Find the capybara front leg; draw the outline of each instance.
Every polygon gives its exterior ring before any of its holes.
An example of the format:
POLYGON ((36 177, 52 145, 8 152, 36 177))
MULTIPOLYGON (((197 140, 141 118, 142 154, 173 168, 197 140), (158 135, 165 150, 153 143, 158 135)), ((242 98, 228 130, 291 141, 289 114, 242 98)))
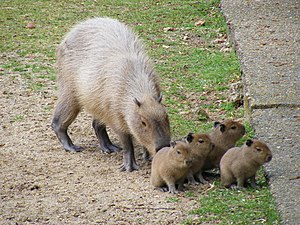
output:
POLYGON ((123 158, 123 164, 121 167, 121 171, 126 171, 131 172, 135 170, 138 170, 139 168, 136 163, 135 159, 133 143, 132 142, 132 138, 130 134, 119 134, 120 140, 123 145, 123 151, 124 149, 123 158))
POLYGON ((120 150, 121 150, 121 148, 111 143, 111 142, 108 135, 106 130, 106 126, 102 124, 99 121, 95 120, 94 119, 92 125, 95 131, 95 133, 98 139, 100 144, 100 148, 101 148, 103 152, 107 153, 111 153, 116 152, 120 150))
POLYGON ((260 187, 256 184, 255 174, 254 176, 250 177, 250 183, 251 187, 256 189, 260 187))
POLYGON ((204 179, 202 171, 200 171, 197 175, 200 182, 200 183, 204 184, 208 184, 209 182, 208 181, 204 179))
POLYGON ((190 170, 187 176, 188 183, 194 185, 198 184, 200 183, 195 180, 192 170, 191 172, 190 170))

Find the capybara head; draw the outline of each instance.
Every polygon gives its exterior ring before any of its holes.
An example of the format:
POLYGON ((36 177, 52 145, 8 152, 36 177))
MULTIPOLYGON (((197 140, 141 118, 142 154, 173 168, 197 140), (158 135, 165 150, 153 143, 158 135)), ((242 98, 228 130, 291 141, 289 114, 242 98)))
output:
POLYGON ((186 141, 190 144, 193 156, 194 155, 207 156, 213 149, 215 147, 211 140, 207 134, 199 134, 189 133, 186 138, 186 141))
POLYGON ((222 122, 220 122, 216 121, 214 124, 215 129, 218 131, 219 135, 220 136, 224 137, 226 140, 227 138, 231 141, 235 143, 237 141, 245 134, 245 126, 240 123, 236 121, 232 120, 226 120, 222 122))
POLYGON ((248 160, 252 160, 256 162, 261 165, 263 165, 263 164, 271 161, 272 159, 272 153, 268 146, 264 143, 258 140, 254 139, 250 139, 245 142, 245 147, 248 155, 250 159, 248 160))
POLYGON ((184 167, 188 167, 192 166, 192 158, 190 146, 186 143, 182 142, 171 141, 170 144, 171 148, 170 149, 170 154, 172 154, 172 160, 173 158, 176 162, 176 165, 181 165, 184 167))
POLYGON ((162 97, 160 96, 156 98, 154 97, 147 97, 140 100, 134 98, 135 108, 133 114, 129 119, 128 124, 132 134, 137 140, 137 141, 147 149, 151 155, 154 155, 157 151, 166 146, 170 146, 170 140, 171 140, 169 120, 165 107, 161 103, 162 97))

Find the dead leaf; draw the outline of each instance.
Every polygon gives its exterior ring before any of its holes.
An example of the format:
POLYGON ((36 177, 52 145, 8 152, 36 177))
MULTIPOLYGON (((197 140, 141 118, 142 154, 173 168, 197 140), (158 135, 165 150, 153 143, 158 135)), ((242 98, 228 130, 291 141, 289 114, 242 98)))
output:
POLYGON ((168 31, 172 31, 176 30, 172 27, 166 27, 163 29, 166 33, 168 31))
POLYGON ((203 20, 200 20, 196 22, 195 21, 195 26, 203 26, 205 24, 206 20, 205 19, 201 19, 203 20))
POLYGON ((36 26, 35 22, 33 21, 29 22, 26 26, 26 28, 30 29, 34 29, 36 26))

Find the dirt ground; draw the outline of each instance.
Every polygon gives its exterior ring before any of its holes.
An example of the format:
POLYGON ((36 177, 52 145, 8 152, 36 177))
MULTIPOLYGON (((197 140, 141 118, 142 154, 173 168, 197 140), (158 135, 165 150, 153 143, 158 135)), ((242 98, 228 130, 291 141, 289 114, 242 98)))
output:
POLYGON ((191 187, 187 190, 194 192, 192 197, 184 194, 174 195, 154 190, 150 183, 150 164, 142 160, 140 148, 136 148, 136 155, 140 170, 131 173, 122 172, 118 169, 122 163, 122 152, 111 154, 105 154, 99 150, 97 140, 91 125, 91 118, 82 112, 70 128, 70 134, 75 144, 85 147, 85 151, 78 153, 69 153, 64 151, 50 127, 52 113, 56 100, 55 82, 44 83, 45 87, 42 92, 29 90, 24 80, 17 74, 11 74, 7 76, 0 76, 0 103, 1 107, 0 118, 0 224, 180 224, 185 218, 193 219, 194 215, 189 215, 189 211, 199 207, 198 195, 206 191, 210 186, 206 185, 191 187))

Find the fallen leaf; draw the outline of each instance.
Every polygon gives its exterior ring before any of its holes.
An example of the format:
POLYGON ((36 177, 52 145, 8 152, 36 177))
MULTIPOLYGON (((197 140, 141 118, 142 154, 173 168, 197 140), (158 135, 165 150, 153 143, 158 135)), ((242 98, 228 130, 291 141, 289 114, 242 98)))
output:
POLYGON ((200 21, 195 22, 195 26, 203 26, 205 23, 206 22, 205 19, 201 19, 203 20, 198 20, 200 21))
POLYGON ((163 29, 165 32, 170 31, 174 31, 174 28, 172 27, 166 27, 163 29))
POLYGON ((36 26, 35 22, 33 21, 29 22, 26 26, 26 28, 30 29, 34 29, 36 26))

